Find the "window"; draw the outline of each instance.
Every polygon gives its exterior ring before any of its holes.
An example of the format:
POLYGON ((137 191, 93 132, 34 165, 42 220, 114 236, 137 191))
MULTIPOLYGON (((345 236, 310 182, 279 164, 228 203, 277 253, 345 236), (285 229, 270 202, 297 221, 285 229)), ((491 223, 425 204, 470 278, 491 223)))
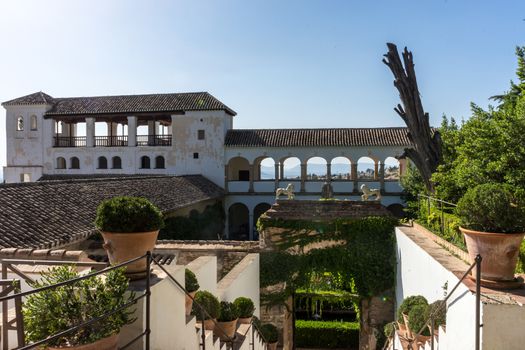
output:
POLYGON ((112 168, 115 169, 121 169, 122 167, 121 157, 116 156, 112 158, 112 168))
POLYGON ((31 182, 31 177, 29 173, 21 173, 20 176, 20 182, 31 182))
POLYGON ((98 158, 98 169, 107 169, 108 165, 107 160, 107 158, 102 156, 98 158))
POLYGON ((147 156, 142 156, 141 159, 141 168, 144 169, 149 169, 150 167, 150 158, 147 156))
POLYGON ((17 123, 16 127, 17 131, 23 131, 24 129, 24 121, 22 116, 19 116, 17 119, 17 123))
POLYGON ((37 129, 37 119, 36 115, 32 115, 30 119, 30 128, 32 131, 36 131, 37 129))
POLYGON ((198 159, 199 158, 199 154, 200 153, 197 152, 193 153, 193 157, 194 159, 198 159))
POLYGON ((61 157, 58 157, 56 160, 56 168, 59 169, 65 169, 66 167, 66 162, 65 158, 61 157))
POLYGON ((71 169, 80 169, 80 165, 79 158, 77 157, 72 157, 70 160, 71 163, 70 166, 71 169))
POLYGON ((155 168, 160 169, 164 169, 165 167, 165 161, 163 156, 157 156, 155 159, 155 168))
POLYGON ((239 181, 249 181, 249 170, 239 170, 238 173, 239 181))
POLYGON ((198 140, 204 140, 205 138, 205 130, 198 130, 198 140))

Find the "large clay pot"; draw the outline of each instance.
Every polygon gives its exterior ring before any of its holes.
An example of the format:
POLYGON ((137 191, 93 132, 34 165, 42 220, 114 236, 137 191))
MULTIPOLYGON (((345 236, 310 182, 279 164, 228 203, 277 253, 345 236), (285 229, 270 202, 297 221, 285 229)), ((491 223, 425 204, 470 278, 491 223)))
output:
POLYGON ((185 295, 185 308, 186 316, 190 315, 192 310, 193 300, 192 298, 194 298, 197 291, 192 291, 194 292, 189 292, 191 298, 187 295, 185 295))
POLYGON ((234 320, 225 322, 218 322, 218 324, 215 328, 214 330, 214 334, 220 338, 221 340, 226 341, 234 338, 237 327, 237 319, 234 320))
MULTIPOLYGON (((481 277, 484 280, 497 281, 510 281, 514 280, 514 273, 519 253, 519 249, 525 233, 506 234, 500 233, 490 233, 470 230, 460 227, 461 231, 464 235, 470 259, 473 261, 478 254, 482 257, 481 268, 481 277)), ((476 277, 476 267, 472 271, 472 276, 476 277)))
POLYGON ((266 348, 268 350, 276 350, 277 348, 278 342, 274 342, 272 343, 267 343, 266 348))
POLYGON ((204 321, 204 329, 207 330, 211 330, 213 331, 215 327, 216 323, 216 319, 207 319, 205 320, 204 321))
POLYGON ((118 334, 115 334, 108 337, 99 340, 93 343, 82 345, 70 347, 49 347, 46 349, 53 350, 62 350, 66 349, 71 350, 116 350, 118 343, 118 334))
POLYGON ((252 319, 251 315, 250 317, 243 318, 239 318, 238 321, 239 324, 250 324, 252 320, 252 319))
MULTIPOLYGON (((103 246, 108 255, 109 261, 112 264, 118 264, 146 254, 147 251, 153 251, 157 238, 159 230, 154 231, 137 233, 123 233, 101 232, 104 242, 103 246)), ((138 279, 146 277, 147 263, 145 258, 126 266, 126 275, 131 279, 138 279)))

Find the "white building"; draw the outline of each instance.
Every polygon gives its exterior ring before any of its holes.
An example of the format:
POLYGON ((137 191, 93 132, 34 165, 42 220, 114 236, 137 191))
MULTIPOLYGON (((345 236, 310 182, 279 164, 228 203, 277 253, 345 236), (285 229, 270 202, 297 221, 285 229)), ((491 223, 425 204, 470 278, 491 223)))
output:
POLYGON ((233 128, 234 111, 207 92, 118 96, 55 98, 42 92, 38 92, 2 103, 7 112, 6 119, 7 165, 4 169, 4 178, 7 183, 36 181, 42 179, 116 175, 177 175, 200 174, 226 190, 224 201, 229 237, 240 239, 253 239, 255 234, 254 226, 259 215, 274 202, 276 188, 294 184, 297 199, 319 199, 323 184, 327 181, 331 183, 336 198, 358 199, 360 186, 366 182, 370 188, 380 188, 383 194, 382 203, 388 206, 401 203, 398 176, 404 171, 405 163, 402 159, 397 166, 397 177, 389 170, 385 177, 385 165, 388 159, 401 156, 405 147, 410 146, 406 128, 314 129, 267 129, 237 130, 233 128), (359 169, 361 161, 365 168, 359 169))

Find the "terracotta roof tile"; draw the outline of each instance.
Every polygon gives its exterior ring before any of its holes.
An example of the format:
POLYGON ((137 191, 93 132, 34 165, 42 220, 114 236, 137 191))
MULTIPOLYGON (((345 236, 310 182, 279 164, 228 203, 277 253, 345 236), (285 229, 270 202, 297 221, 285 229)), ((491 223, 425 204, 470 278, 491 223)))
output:
POLYGON ((2 103, 2 105, 33 105, 50 104, 54 104, 54 98, 40 91, 32 94, 21 97, 8 101, 2 103))

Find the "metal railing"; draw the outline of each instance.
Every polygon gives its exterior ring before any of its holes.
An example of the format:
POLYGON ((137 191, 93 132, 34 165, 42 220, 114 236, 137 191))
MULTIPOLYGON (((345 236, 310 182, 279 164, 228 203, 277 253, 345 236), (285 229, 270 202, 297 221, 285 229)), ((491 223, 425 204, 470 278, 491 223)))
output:
POLYGON ((137 145, 138 146, 171 146, 172 144, 172 135, 137 135, 136 139, 137 145))
POLYGON ((111 147, 128 146, 128 136, 126 135, 119 135, 117 136, 95 136, 94 139, 94 143, 95 147, 111 147))
POLYGON ((54 142, 53 147, 86 147, 87 143, 87 139, 86 136, 54 136, 54 142))

